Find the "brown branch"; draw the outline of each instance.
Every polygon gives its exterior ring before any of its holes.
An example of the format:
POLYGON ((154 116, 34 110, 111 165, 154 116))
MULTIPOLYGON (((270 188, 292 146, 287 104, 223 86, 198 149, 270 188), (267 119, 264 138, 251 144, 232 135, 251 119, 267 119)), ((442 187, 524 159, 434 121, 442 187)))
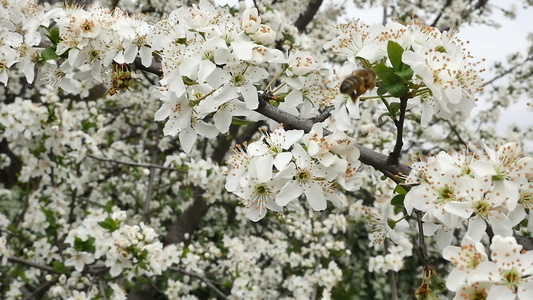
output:
POLYGON ((6 139, 2 139, 0 142, 0 153, 4 153, 9 157, 10 161, 9 166, 5 167, 0 173, 0 183, 3 183, 4 187, 8 189, 17 183, 17 176, 16 174, 20 173, 22 166, 21 162, 17 156, 12 152, 6 139))
POLYGON ((462 138, 454 125, 448 120, 446 120, 446 122, 450 127, 451 131, 455 134, 459 142, 463 145, 467 146, 467 144, 462 138))
POLYGON ((179 243, 186 240, 185 236, 191 234, 196 229, 203 218, 206 214, 208 210, 207 202, 203 199, 202 195, 204 192, 204 190, 198 187, 194 187, 194 199, 193 204, 186 209, 182 213, 170 227, 168 233, 161 239, 164 245, 179 243))
POLYGON ((13 256, 12 257, 8 257, 8 260, 12 262, 21 264, 29 266, 35 268, 52 273, 61 274, 63 274, 62 273, 50 267, 42 265, 17 257, 13 256))
POLYGON ((117 160, 104 158, 95 156, 88 154, 87 156, 89 157, 100 161, 109 162, 131 166, 137 167, 150 168, 154 168, 171 171, 176 171, 184 173, 188 173, 186 171, 175 169, 176 168, 167 167, 155 164, 148 163, 148 164, 129 162, 121 161, 117 160))
MULTIPOLYGON (((315 123, 323 119, 325 120, 329 115, 330 111, 327 110, 322 114, 316 117, 309 119, 300 118, 270 105, 268 102, 268 95, 264 94, 258 94, 259 105, 256 111, 265 116, 279 123, 283 123, 286 128, 301 129, 309 133, 315 123)), ((390 178, 396 182, 400 182, 397 176, 398 174, 408 175, 411 169, 407 166, 396 162, 392 163, 389 161, 387 156, 364 147, 360 145, 356 145, 360 152, 360 161, 365 164, 369 165, 380 171, 386 176, 390 178)), ((159 63, 152 64, 151 68, 146 68, 141 65, 139 60, 137 58, 136 63, 138 68, 158 75, 162 75, 159 65, 159 63)))
POLYGON ((424 270, 428 270, 431 266, 425 242, 423 227, 422 216, 422 212, 418 210, 415 210, 417 221, 419 233, 419 240, 418 251, 421 256, 424 266, 424 270))
POLYGON ((211 282, 211 281, 204 277, 194 272, 191 272, 180 268, 174 267, 170 267, 167 269, 172 270, 178 272, 191 277, 194 277, 200 280, 205 283, 208 287, 216 293, 220 299, 227 299, 227 295, 226 295, 211 282))
MULTIPOLYGON (((360 156, 359 160, 364 164, 369 165, 382 172, 382 173, 396 182, 399 182, 397 175, 401 174, 408 175, 411 169, 407 166, 399 163, 390 163, 387 156, 357 144, 356 145, 360 152, 360 156)), ((314 124, 313 120, 309 119, 300 118, 270 105, 268 102, 267 95, 261 94, 259 98, 260 103, 256 111, 280 123, 282 123, 290 128, 297 129, 301 129, 306 132, 310 132, 314 124)), ((325 134, 330 134, 330 132, 325 132, 325 134)))
POLYGON ((39 299, 42 299, 46 291, 49 289, 59 281, 59 276, 56 276, 55 278, 51 280, 46 282, 37 289, 34 291, 23 300, 39 299))
POLYGON ((485 81, 485 86, 491 84, 495 81, 507 75, 512 72, 517 68, 524 65, 526 62, 531 61, 533 60, 533 56, 528 56, 523 62, 518 65, 508 69, 504 71, 500 74, 496 76, 490 80, 486 82, 485 81))
POLYGON ((465 19, 476 10, 480 10, 480 11, 488 4, 489 0, 479 0, 474 6, 473 8, 464 10, 461 15, 461 19, 465 19))
POLYGON ((334 109, 334 107, 329 107, 325 109, 326 110, 319 115, 311 118, 310 119, 315 123, 320 123, 324 121, 331 116, 331 111, 335 110, 334 109))
POLYGON ((430 26, 433 27, 437 27, 437 24, 440 19, 444 13, 445 10, 450 6, 452 2, 451 0, 447 0, 442 7, 439 13, 434 20, 430 26))
POLYGON ((161 68, 161 64, 158 62, 152 62, 152 64, 148 67, 144 67, 146 66, 142 65, 141 60, 139 57, 137 57, 134 62, 135 68, 139 70, 154 74, 159 76, 163 76, 163 73, 161 68))
POLYGON ((311 0, 308 5, 305 11, 301 14, 300 15, 294 25, 296 26, 299 32, 304 32, 304 31, 306 27, 312 20, 316 14, 321 5, 323 1, 321 0, 311 0))
POLYGON ((531 237, 525 237, 518 235, 516 232, 512 234, 515 238, 518 244, 522 245, 523 246, 523 250, 530 251, 528 250, 533 250, 533 238, 531 237))

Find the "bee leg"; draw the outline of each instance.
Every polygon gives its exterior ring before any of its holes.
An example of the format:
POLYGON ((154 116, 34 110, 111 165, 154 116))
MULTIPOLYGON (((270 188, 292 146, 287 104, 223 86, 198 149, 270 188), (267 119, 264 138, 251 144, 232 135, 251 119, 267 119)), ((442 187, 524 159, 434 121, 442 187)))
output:
POLYGON ((353 91, 350 95, 351 99, 352 99, 353 103, 356 103, 358 99, 359 96, 360 95, 354 92, 353 91))

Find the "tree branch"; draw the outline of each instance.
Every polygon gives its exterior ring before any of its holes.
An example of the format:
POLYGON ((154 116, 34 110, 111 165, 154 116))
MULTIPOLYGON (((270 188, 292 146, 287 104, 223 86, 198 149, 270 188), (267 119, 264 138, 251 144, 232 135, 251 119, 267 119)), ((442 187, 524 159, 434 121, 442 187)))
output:
POLYGON ((442 16, 446 8, 447 8, 451 5, 452 1, 451 0, 447 0, 442 7, 440 11, 430 26, 433 27, 437 27, 437 24, 440 19, 442 16))
MULTIPOLYGON (((397 176, 399 174, 408 175, 410 171, 409 167, 398 162, 394 163, 390 163, 388 156, 382 154, 357 144, 356 145, 360 152, 360 156, 359 160, 364 164, 369 165, 382 172, 382 173, 396 182, 400 182, 397 176)), ((312 119, 306 119, 300 118, 279 109, 268 104, 267 95, 261 94, 259 97, 259 105, 256 111, 280 123, 282 123, 290 128, 297 129, 301 129, 309 133, 315 123, 312 119)), ((329 131, 324 134, 331 134, 329 131)))
MULTIPOLYGON (((387 276, 388 278, 391 291, 391 300, 398 300, 398 293, 395 275, 395 271, 394 270, 390 270, 387 272, 387 276)), ((389 248, 389 244, 387 239, 384 239, 384 248, 387 249, 389 248)))
POLYGON ((144 67, 146 66, 142 65, 141 60, 139 57, 137 57, 134 62, 135 68, 139 70, 145 71, 159 76, 163 76, 163 73, 161 68, 161 64, 158 62, 152 62, 152 64, 148 67, 144 67))
POLYGON ((423 261, 424 266, 424 270, 427 270, 431 267, 430 262, 426 247, 423 228, 422 216, 422 212, 418 210, 415 210, 417 221, 419 233, 419 240, 418 251, 423 261))
POLYGON ((56 276, 55 278, 42 284, 39 288, 34 291, 23 300, 39 299, 42 299, 46 291, 49 289, 59 281, 59 276, 56 276))
POLYGON ((50 267, 38 264, 24 259, 12 256, 13 257, 8 257, 8 260, 12 262, 22 264, 35 268, 52 273, 58 274, 62 274, 62 273, 50 267))
MULTIPOLYGON (((150 204, 152 199, 153 185, 155 176, 156 168, 154 167, 150 167, 149 170, 150 171, 149 175, 149 179, 146 193, 145 198, 143 210, 143 219, 145 223, 149 223, 149 218, 150 204)), ((151 164, 149 165, 157 165, 155 164, 157 157, 157 156, 160 133, 158 133, 160 132, 156 133, 156 138, 154 143, 154 147, 152 151, 151 164)))
POLYGON ((508 69, 504 71, 500 74, 496 76, 490 80, 486 82, 485 81, 485 86, 491 84, 495 81, 507 75, 513 71, 520 66, 523 66, 526 62, 531 61, 533 60, 533 56, 527 56, 522 63, 518 65, 508 69))
POLYGON ((150 168, 148 169, 154 168, 171 171, 176 171, 184 173, 186 173, 186 171, 184 171, 169 167, 167 167, 155 164, 146 164, 140 163, 128 162, 111 159, 103 158, 95 156, 88 154, 87 156, 96 160, 107 162, 111 162, 113 163, 120 164, 137 167, 150 168))
MULTIPOLYGON (((330 111, 326 110, 323 114, 310 119, 306 119, 300 118, 272 106, 268 102, 268 95, 264 94, 258 94, 259 105, 256 111, 263 115, 272 119, 279 123, 283 123, 286 128, 301 129, 308 133, 314 124, 329 117, 330 111)), ((398 162, 392 162, 388 161, 388 157, 382 154, 359 145, 355 145, 360 151, 360 161, 365 164, 370 165, 381 172, 386 176, 390 178, 396 182, 400 182, 397 176, 399 174, 408 175, 410 171, 409 167, 398 162)), ((159 63, 154 63, 151 67, 146 68, 140 64, 140 60, 136 59, 135 63, 138 69, 144 70, 160 76, 162 75, 159 63)))
POLYGON ((463 145, 467 146, 467 144, 462 138, 454 125, 448 120, 446 120, 447 123, 452 131, 456 136, 459 142, 463 145))
POLYGON ((207 212, 208 210, 208 206, 202 195, 204 192, 202 188, 196 187, 194 189, 194 199, 193 204, 183 211, 181 215, 174 222, 169 229, 167 234, 161 239, 164 245, 179 243, 185 240, 185 236, 192 233, 197 227, 207 212))
POLYGON ((181 273, 188 276, 194 277, 202 281, 222 299, 227 299, 227 295, 226 295, 211 282, 211 281, 204 277, 198 274, 193 272, 187 271, 183 269, 175 267, 170 267, 167 269, 172 270, 181 273))
POLYGON ((300 14, 300 15, 294 25, 296 26, 299 32, 304 32, 306 26, 312 21, 314 17, 321 5, 323 1, 324 0, 311 0, 308 5, 304 13, 300 14))

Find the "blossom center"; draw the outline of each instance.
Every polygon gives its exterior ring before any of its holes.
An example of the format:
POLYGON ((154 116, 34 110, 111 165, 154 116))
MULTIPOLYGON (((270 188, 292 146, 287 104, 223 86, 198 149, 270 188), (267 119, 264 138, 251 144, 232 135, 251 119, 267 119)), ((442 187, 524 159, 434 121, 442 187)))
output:
POLYGON ((474 210, 475 214, 484 218, 487 216, 491 209, 491 205, 486 201, 482 201, 484 200, 477 202, 474 206, 474 210))
POLYGON ((504 270, 502 275, 503 279, 503 283, 510 288, 514 289, 518 286, 519 286, 522 280, 522 278, 520 272, 513 267, 513 268, 506 270, 504 270))
POLYGON ((438 191, 438 198, 440 201, 438 202, 447 202, 455 200, 455 193, 453 189, 447 185, 439 190, 438 191))
POLYGON ((297 172, 295 177, 298 182, 301 183, 307 183, 311 178, 311 173, 309 170, 305 169, 299 169, 297 172))

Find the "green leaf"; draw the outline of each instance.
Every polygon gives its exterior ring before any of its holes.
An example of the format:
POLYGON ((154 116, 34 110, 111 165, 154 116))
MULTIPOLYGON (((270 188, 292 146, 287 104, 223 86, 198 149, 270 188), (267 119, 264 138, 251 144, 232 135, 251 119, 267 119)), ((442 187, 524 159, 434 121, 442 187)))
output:
POLYGON ((182 76, 182 79, 184 84, 189 86, 198 84, 199 83, 186 76, 182 76))
POLYGON ((401 206, 403 207, 405 195, 399 194, 395 196, 391 199, 391 204, 395 206, 401 206))
POLYGON ((389 104, 389 111, 392 116, 396 116, 397 115, 399 111, 401 106, 399 102, 393 102, 389 104))
POLYGON ((445 291, 446 289, 446 282, 443 278, 439 277, 433 277, 431 286, 441 291, 445 291))
POLYGON ((137 257, 138 257, 139 260, 143 260, 147 258, 148 254, 148 251, 145 249, 143 250, 139 253, 137 257))
POLYGON ((404 50, 398 43, 391 41, 389 41, 387 47, 387 53, 393 67, 395 71, 401 71, 403 67, 402 59, 402 55, 404 51, 404 50))
POLYGON ((407 194, 407 191, 402 185, 398 184, 395 188, 393 192, 396 194, 404 195, 407 194))
POLYGON ((387 85, 390 85, 396 83, 400 81, 400 79, 395 73, 394 75, 394 70, 390 68, 383 64, 381 64, 374 66, 373 69, 380 80, 387 85))
POLYGON ((385 124, 388 120, 392 118, 390 114, 390 113, 386 112, 388 113, 385 113, 381 114, 378 118, 378 126, 381 126, 385 124))
POLYGON ((76 237, 74 241, 74 246, 75 250, 79 251, 79 252, 83 251, 91 253, 94 253, 95 251, 95 247, 94 245, 95 239, 94 237, 90 237, 85 241, 84 241, 78 237, 76 237))
POLYGON ((247 125, 254 123, 255 122, 243 119, 237 118, 232 118, 232 124, 240 126, 247 125))
POLYGON ((52 264, 53 269, 58 272, 64 274, 68 274, 70 273, 69 269, 65 266, 64 265, 61 261, 53 261, 52 264))
POLYGON ((39 157, 41 154, 46 152, 46 149, 47 151, 44 141, 45 143, 46 138, 42 138, 39 142, 39 146, 37 148, 31 149, 30 148, 30 153, 37 157, 39 157))
POLYGON ((403 79, 407 82, 411 80, 413 76, 413 70, 409 67, 407 67, 400 71, 397 71, 394 73, 403 79))
POLYGON ((45 216, 48 223, 48 227, 44 230, 50 235, 56 235, 57 231, 60 226, 57 222, 57 219, 53 211, 42 207, 41 210, 45 216))
POLYGON ((175 43, 185 45, 189 44, 187 42, 187 39, 185 38, 179 38, 175 40, 175 43))
POLYGON ((386 94, 388 89, 388 86, 386 84, 382 84, 378 86, 377 90, 377 94, 380 96, 382 96, 386 94))
POLYGON ((82 120, 82 131, 86 133, 88 132, 90 128, 95 128, 97 127, 96 123, 92 122, 88 120, 82 120))
POLYGON ((102 228, 106 229, 110 232, 112 232, 118 229, 119 227, 119 223, 115 220, 112 218, 108 216, 105 220, 98 223, 102 228))
POLYGON ((394 229, 397 222, 392 219, 388 218, 387 217, 387 222, 388 226, 392 229, 394 229))
POLYGON ((47 36, 54 45, 57 45, 61 40, 59 34, 59 29, 57 26, 49 31, 49 35, 47 35, 47 36))
POLYGON ((109 213, 111 213, 114 206, 114 205, 113 201, 108 201, 105 206, 105 211, 109 213))
POLYGON ((388 86, 388 91, 391 96, 399 98, 400 97, 404 96, 407 92, 407 88, 403 82, 397 82, 388 86))
POLYGON ((56 59, 59 56, 54 52, 56 51, 55 46, 50 47, 46 48, 41 52, 41 56, 44 61, 56 59))

